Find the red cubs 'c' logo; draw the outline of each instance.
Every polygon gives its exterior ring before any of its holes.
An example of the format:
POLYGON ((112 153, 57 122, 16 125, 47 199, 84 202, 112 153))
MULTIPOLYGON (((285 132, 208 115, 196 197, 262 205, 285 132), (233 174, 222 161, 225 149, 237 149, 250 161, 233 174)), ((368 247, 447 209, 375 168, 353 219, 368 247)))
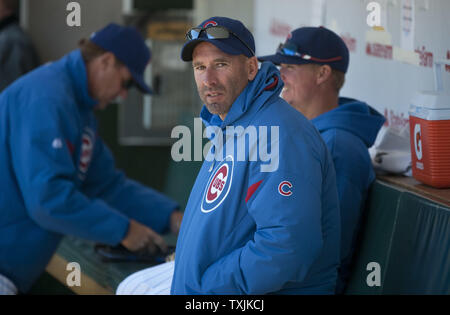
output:
POLYGON ((229 155, 216 167, 214 171, 209 178, 209 179, 204 191, 201 204, 201 211, 204 213, 209 213, 213 211, 219 207, 223 203, 230 191, 231 186, 232 182, 233 176, 234 163, 233 156, 229 155))
POLYGON ((228 177, 228 165, 224 163, 216 173, 211 182, 209 186, 207 191, 206 202, 209 203, 214 202, 220 195, 222 193, 228 177))
POLYGON ((91 159, 92 153, 92 149, 93 147, 92 142, 89 136, 85 134, 84 136, 83 134, 82 145, 82 150, 80 160, 80 171, 84 173, 87 171, 91 159))
POLYGON ((85 128, 85 130, 82 136, 81 150, 80 155, 79 166, 80 176, 84 176, 87 172, 92 158, 94 146, 94 135, 93 131, 89 128, 85 128))
POLYGON ((280 183, 278 187, 278 192, 283 196, 289 196, 293 194, 292 190, 289 190, 294 186, 288 181, 284 181, 280 183))
POLYGON ((208 21, 204 23, 203 28, 205 28, 209 26, 217 26, 218 24, 217 22, 210 20, 212 21, 208 21))

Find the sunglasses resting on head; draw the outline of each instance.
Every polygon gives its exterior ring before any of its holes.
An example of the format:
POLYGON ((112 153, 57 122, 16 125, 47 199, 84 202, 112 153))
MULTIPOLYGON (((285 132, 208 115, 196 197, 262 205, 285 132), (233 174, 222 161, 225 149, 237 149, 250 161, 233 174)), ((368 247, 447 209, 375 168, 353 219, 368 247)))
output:
POLYGON ((244 41, 236 34, 230 30, 222 26, 210 26, 205 28, 195 27, 190 29, 186 34, 186 39, 191 40, 198 39, 202 33, 205 33, 208 39, 227 39, 232 35, 244 44, 251 53, 253 57, 255 54, 254 50, 250 48, 248 44, 244 41))
POLYGON ((300 54, 299 49, 295 44, 291 43, 280 43, 278 49, 277 48, 277 53, 288 56, 296 56, 301 58, 305 60, 310 60, 318 62, 331 62, 340 60, 343 58, 340 56, 336 57, 327 59, 322 59, 310 56, 311 55, 301 53, 300 54))

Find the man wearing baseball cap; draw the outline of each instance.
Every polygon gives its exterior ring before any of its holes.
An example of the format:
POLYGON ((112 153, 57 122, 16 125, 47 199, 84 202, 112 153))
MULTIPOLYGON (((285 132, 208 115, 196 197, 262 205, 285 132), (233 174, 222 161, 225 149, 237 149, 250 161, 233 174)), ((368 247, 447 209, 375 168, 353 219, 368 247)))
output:
POLYGON ((333 164, 325 144, 316 130, 305 118, 278 96, 283 86, 278 69, 271 63, 263 63, 258 70, 253 34, 239 21, 224 17, 211 17, 188 31, 181 56, 184 61, 191 61, 198 91, 204 105, 200 115, 208 131, 215 130, 215 135, 210 134, 212 146, 197 177, 189 198, 178 240, 171 294, 333 294, 336 286, 340 231, 338 202, 333 164), (259 134, 257 144, 246 140, 245 153, 242 148, 233 149, 235 144, 249 136, 246 131, 264 129, 272 131, 269 138, 259 134), (278 152, 271 165, 261 157, 253 159, 249 151, 257 146, 269 152, 278 152))
POLYGON ((383 116, 366 104, 357 100, 339 97, 339 93, 344 83, 349 64, 349 52, 345 43, 337 34, 323 27, 303 27, 293 31, 288 37, 285 43, 280 45, 275 55, 259 57, 259 61, 270 61, 280 66, 281 77, 285 84, 282 95, 285 100, 309 119, 320 132, 328 147, 333 158, 335 167, 340 204, 342 228, 341 247, 341 263, 337 288, 337 293, 343 292, 350 273, 349 268, 355 245, 355 241, 359 227, 362 212, 369 187, 375 178, 368 150, 373 144, 379 131, 385 120, 383 116))
POLYGON ((170 229, 175 233, 182 216, 176 203, 159 193, 125 177, 123 173, 115 169, 113 156, 97 134, 97 124, 93 112, 94 108, 104 108, 117 97, 126 97, 128 87, 135 85, 144 92, 149 93, 150 89, 143 80, 143 73, 150 59, 150 52, 140 34, 133 28, 111 24, 92 35, 90 39, 81 41, 81 47, 53 63, 45 65, 22 77, 7 88, 0 96, 0 141, 3 148, 0 152, 0 258, 0 293, 26 293, 45 268, 64 234, 71 235, 110 245, 122 245, 132 251, 156 251, 158 247, 164 250, 167 246, 159 234, 170 229))

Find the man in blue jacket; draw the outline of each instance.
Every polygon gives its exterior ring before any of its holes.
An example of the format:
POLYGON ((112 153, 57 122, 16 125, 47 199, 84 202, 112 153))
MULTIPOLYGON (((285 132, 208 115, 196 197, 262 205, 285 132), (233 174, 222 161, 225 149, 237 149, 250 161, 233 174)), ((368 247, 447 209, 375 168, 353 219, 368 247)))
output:
POLYGON ((337 293, 343 293, 350 272, 349 268, 355 245, 355 241, 359 227, 362 211, 369 187, 375 178, 368 150, 373 144, 379 131, 385 120, 383 116, 365 103, 352 99, 339 97, 339 92, 344 83, 349 63, 349 52, 344 42, 337 34, 323 27, 304 27, 295 30, 289 35, 287 41, 280 45, 275 55, 259 57, 259 61, 270 61, 281 66, 281 77, 285 85, 281 95, 287 102, 307 117, 320 132, 328 147, 332 156, 336 172, 337 184, 340 202, 342 235, 341 240, 341 263, 337 288, 337 293))
POLYGON ((212 146, 199 173, 189 198, 178 239, 171 294, 334 294, 339 260, 340 222, 335 176, 332 161, 325 144, 311 123, 278 96, 283 86, 276 66, 264 62, 259 70, 255 52, 255 44, 251 32, 239 21, 222 17, 212 17, 186 33, 188 39, 182 50, 182 60, 191 61, 199 94, 205 105, 200 114, 211 138, 212 146), (277 152, 269 160, 263 152, 277 152), (245 142, 245 148, 238 146, 245 142), (260 156, 254 155, 256 149, 260 156))
POLYGON ((121 244, 131 251, 165 249, 166 245, 159 234, 171 228, 175 234, 182 215, 177 209, 177 204, 159 193, 125 177, 123 173, 115 169, 113 156, 97 134, 97 125, 93 112, 93 108, 103 108, 117 97, 126 97, 128 89, 133 83, 144 92, 151 92, 143 79, 143 72, 150 59, 150 53, 141 35, 133 28, 111 24, 81 43, 81 48, 70 53, 58 61, 41 67, 19 79, 0 94, 0 217, 0 292, 26 292, 45 268, 63 235, 67 234, 111 245, 121 244))

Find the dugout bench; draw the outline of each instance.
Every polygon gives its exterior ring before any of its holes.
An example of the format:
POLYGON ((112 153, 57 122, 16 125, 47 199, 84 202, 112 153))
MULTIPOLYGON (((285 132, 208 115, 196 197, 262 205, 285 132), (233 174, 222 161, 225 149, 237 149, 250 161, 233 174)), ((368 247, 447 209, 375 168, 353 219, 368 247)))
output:
MULTIPOLYGON (((346 294, 450 294, 450 189, 434 189, 419 183, 412 178, 393 176, 379 176, 371 188, 363 221, 351 275, 346 294), (380 285, 368 286, 367 278, 373 269, 368 268, 373 261, 380 266, 380 285)), ((148 264, 136 263, 103 263, 94 252, 93 243, 70 237, 65 237, 46 269, 47 289, 38 283, 32 288, 32 293, 48 294, 48 275, 66 285, 66 278, 70 271, 66 270, 67 263, 75 261, 80 264, 82 273, 81 286, 69 288, 76 294, 114 294, 118 284, 130 274, 148 267, 148 264)), ((171 244, 175 244, 175 236, 169 236, 166 240, 171 244)), ((69 293, 67 289, 55 293, 69 293)))
POLYGON ((363 226, 349 284, 345 294, 450 294, 450 189, 435 189, 419 183, 413 178, 394 176, 382 176, 377 179, 370 192, 363 221, 363 226), (381 280, 380 286, 369 286, 366 281, 370 272, 366 268, 371 261, 380 264, 381 280))

